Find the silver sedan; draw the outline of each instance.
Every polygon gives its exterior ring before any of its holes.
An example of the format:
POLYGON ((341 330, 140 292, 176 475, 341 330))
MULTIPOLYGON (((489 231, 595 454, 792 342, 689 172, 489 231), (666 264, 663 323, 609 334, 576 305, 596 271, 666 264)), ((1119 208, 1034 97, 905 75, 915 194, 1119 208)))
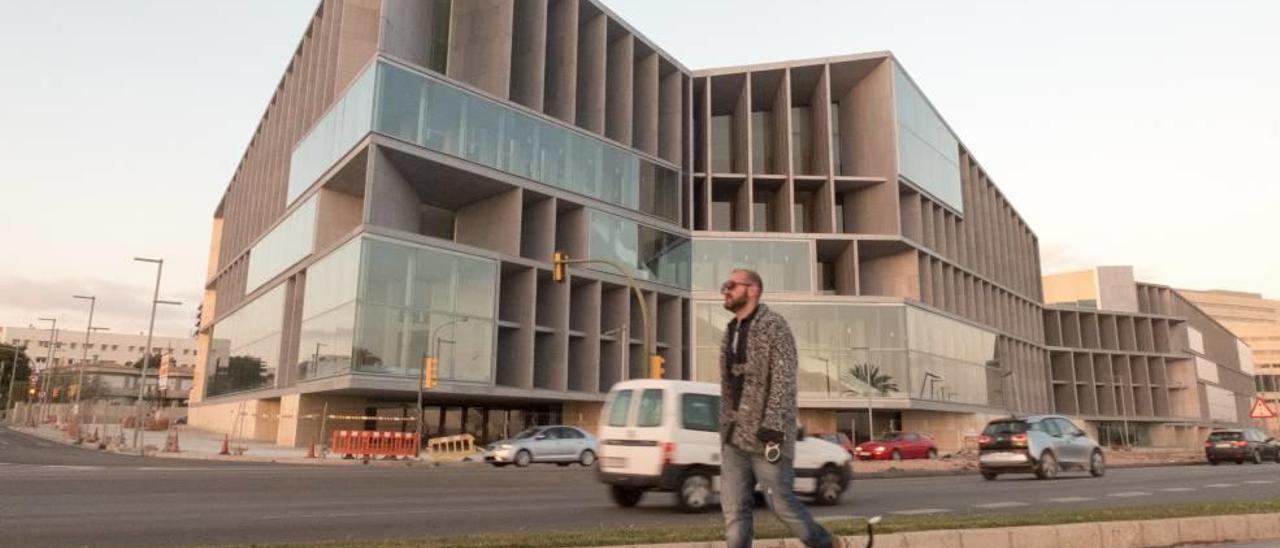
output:
POLYGON ((524 467, 534 462, 546 462, 566 466, 575 462, 585 466, 593 466, 596 460, 597 440, 593 435, 579 428, 570 426, 551 425, 530 428, 509 439, 500 440, 486 446, 482 456, 484 461, 498 467, 513 464, 519 467, 524 467))

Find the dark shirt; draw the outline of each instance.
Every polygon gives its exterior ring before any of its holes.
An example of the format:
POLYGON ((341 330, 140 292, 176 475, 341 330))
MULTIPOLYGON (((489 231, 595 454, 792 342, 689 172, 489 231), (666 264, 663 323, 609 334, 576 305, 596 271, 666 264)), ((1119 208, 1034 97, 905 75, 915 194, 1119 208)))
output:
POLYGON ((726 328, 730 335, 731 346, 729 367, 731 392, 733 399, 733 408, 738 409, 743 388, 744 376, 733 372, 732 365, 736 363, 747 363, 748 359, 747 348, 747 341, 750 327, 760 307, 756 307, 749 316, 739 321, 736 317, 730 321, 726 328), (736 331, 736 337, 732 334, 736 331))

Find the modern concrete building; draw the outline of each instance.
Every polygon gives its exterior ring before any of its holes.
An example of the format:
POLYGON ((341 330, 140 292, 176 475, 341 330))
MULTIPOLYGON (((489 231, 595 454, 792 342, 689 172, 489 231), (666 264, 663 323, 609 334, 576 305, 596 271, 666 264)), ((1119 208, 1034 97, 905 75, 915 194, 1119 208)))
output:
MULTIPOLYGON (((1222 324, 1252 349, 1255 372, 1255 389, 1266 398, 1274 409, 1280 409, 1280 300, 1266 299, 1261 294, 1219 290, 1201 291, 1180 289, 1179 292, 1210 316, 1222 324)), ((1266 421, 1269 429, 1275 434, 1280 435, 1280 425, 1275 421, 1266 421)))
POLYGON ((1212 427, 1246 425, 1254 390, 1252 358, 1250 348, 1176 289, 1135 281, 1132 267, 1110 266, 1044 276, 1046 343, 1049 347, 1054 406, 1058 412, 1083 418, 1104 443, 1192 446, 1202 441, 1212 427))
MULTIPOLYGON (((789 317, 800 349, 802 416, 812 430, 850 429, 860 439, 873 429, 906 428, 933 433, 943 447, 960 447, 992 415, 1054 410, 1056 391, 1046 350, 1037 237, 899 63, 887 52, 708 70, 690 70, 594 0, 324 0, 314 16, 216 210, 200 336, 201 352, 191 423, 285 444, 305 444, 315 436, 317 413, 400 418, 413 416, 419 367, 427 354, 440 357, 442 382, 425 396, 429 434, 469 431, 487 439, 536 421, 594 425, 604 395, 615 381, 645 375, 642 310, 621 276, 606 268, 573 268, 565 285, 551 280, 552 252, 620 262, 636 277, 667 378, 715 380, 720 333, 727 319, 716 289, 732 267, 753 267, 765 277, 766 301, 789 317)), ((408 421, 328 421, 329 428, 412 428, 408 421)))

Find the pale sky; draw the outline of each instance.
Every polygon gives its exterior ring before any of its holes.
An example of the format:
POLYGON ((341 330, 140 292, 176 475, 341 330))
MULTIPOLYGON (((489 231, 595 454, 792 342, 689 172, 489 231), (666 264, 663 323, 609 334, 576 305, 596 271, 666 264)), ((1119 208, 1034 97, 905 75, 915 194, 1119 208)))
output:
MULTIPOLYGON (((605 0, 606 5, 690 69, 887 50, 893 52, 1040 238, 1045 273, 1098 264, 1132 264, 1142 280, 1196 289, 1223 288, 1280 297, 1280 247, 1276 243, 1280 191, 1280 1, 891 2, 722 0, 605 0)), ((161 298, 182 300, 183 307, 162 307, 156 332, 173 335, 190 333, 205 276, 211 215, 317 2, 313 0, 164 0, 94 1, 4 0, 0 10, 0 252, 0 325, 26 325, 51 314, 68 328, 83 329, 86 307, 69 295, 86 292, 100 296, 96 323, 126 333, 145 329, 154 267, 130 260, 137 255, 166 258, 161 298)))

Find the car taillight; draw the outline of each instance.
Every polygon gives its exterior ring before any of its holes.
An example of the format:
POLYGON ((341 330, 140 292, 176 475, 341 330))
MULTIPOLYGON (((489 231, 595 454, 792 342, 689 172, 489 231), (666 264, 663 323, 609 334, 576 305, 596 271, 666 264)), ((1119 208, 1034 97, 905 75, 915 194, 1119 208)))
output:
POLYGON ((1019 447, 1026 447, 1027 445, 1028 438, 1026 433, 1019 433, 1011 436, 1010 438, 1012 445, 1019 447))
POLYGON ((978 442, 979 446, 985 446, 991 442, 991 437, 987 435, 983 434, 978 437, 978 442))
POLYGON ((673 442, 664 442, 661 446, 661 460, 664 465, 670 464, 674 461, 675 445, 673 442))
POLYGON ((1237 447, 1245 447, 1249 444, 1247 443, 1249 442, 1242 440, 1238 441, 1235 441, 1234 444, 1237 447))

